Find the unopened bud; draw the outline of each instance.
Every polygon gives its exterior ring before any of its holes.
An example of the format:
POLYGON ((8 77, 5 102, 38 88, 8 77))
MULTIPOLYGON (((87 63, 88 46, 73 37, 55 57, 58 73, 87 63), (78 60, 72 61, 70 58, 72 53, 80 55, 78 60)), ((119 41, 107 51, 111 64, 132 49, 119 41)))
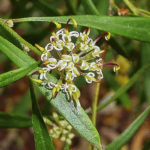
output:
POLYGON ((7 20, 5 24, 9 27, 12 28, 14 25, 13 21, 11 20, 7 20))

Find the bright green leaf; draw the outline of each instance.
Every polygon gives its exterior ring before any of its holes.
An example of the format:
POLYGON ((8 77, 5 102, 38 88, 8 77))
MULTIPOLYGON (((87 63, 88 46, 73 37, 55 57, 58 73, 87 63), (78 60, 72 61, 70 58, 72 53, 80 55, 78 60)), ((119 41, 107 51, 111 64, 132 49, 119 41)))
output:
MULTIPOLYGON (((87 140, 92 144, 98 148, 100 149, 100 140, 99 135, 96 129, 93 125, 91 121, 85 112, 82 108, 83 107, 78 107, 76 108, 73 104, 73 103, 67 101, 66 96, 66 95, 61 92, 59 92, 55 99, 51 99, 51 90, 47 90, 44 86, 40 86, 36 83, 35 83, 38 87, 41 92, 47 99, 65 118, 78 132, 81 136, 87 140)), ((56 81, 55 77, 51 76, 50 79, 52 82, 56 82, 56 81)))
POLYGON ((142 124, 148 115, 149 115, 150 111, 150 105, 145 111, 141 113, 141 114, 128 128, 114 141, 107 146, 105 150, 120 150, 120 149, 123 145, 127 143, 130 138, 133 137, 133 136, 142 124))
POLYGON ((79 25, 84 26, 90 27, 101 30, 110 32, 115 34, 124 36, 130 38, 139 40, 143 41, 147 41, 150 42, 150 19, 145 17, 123 17, 107 16, 103 16, 87 15, 83 15, 81 16, 71 16, 53 17, 33 17, 16 19, 13 20, 17 22, 34 21, 48 21, 46 22, 55 21, 53 20, 66 24, 68 18, 72 17, 76 20, 79 25))
POLYGON ((32 126, 31 119, 30 117, 19 115, 10 114, 6 113, 0 112, 0 128, 27 128, 31 126, 32 126))
POLYGON ((36 150, 53 150, 55 149, 53 145, 52 140, 49 135, 47 128, 43 120, 38 104, 36 100, 35 94, 34 93, 34 89, 32 84, 30 80, 30 91, 32 103, 32 121, 34 133, 34 138, 35 142, 36 150))
POLYGON ((82 0, 82 4, 84 8, 86 13, 88 14, 99 15, 99 13, 94 4, 92 1, 93 0, 82 0))
POLYGON ((109 4, 109 0, 98 0, 96 4, 97 9, 100 13, 102 15, 107 15, 108 13, 109 4))
POLYGON ((0 35, 4 37, 3 38, 7 39, 7 40, 15 45, 19 48, 23 47, 20 45, 24 45, 26 46, 30 49, 34 51, 36 54, 40 55, 40 51, 36 50, 38 49, 36 48, 26 41, 20 36, 12 29, 7 26, 1 19, 0 22, 0 35))
POLYGON ((3 53, 9 57, 9 59, 10 59, 16 64, 20 67, 22 67, 30 65, 36 62, 36 61, 22 51, 17 47, 2 37, 0 35, 0 49, 3 53))
POLYGON ((0 77, 0 87, 2 87, 10 84, 22 78, 30 72, 37 67, 37 63, 35 63, 26 67, 24 67, 11 71, 10 71, 6 73, 1 74, 0 77))

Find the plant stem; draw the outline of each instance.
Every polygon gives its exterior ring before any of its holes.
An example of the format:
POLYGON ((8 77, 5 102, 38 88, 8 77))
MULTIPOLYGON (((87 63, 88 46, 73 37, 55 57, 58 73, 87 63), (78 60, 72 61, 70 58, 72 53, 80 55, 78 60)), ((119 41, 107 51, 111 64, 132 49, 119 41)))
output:
MULTIPOLYGON (((92 122, 95 127, 96 125, 97 111, 97 107, 99 95, 100 85, 100 83, 96 83, 95 92, 94 98, 92 104, 92 122)), ((93 148, 93 147, 91 144, 89 147, 89 150, 92 150, 93 148)))
POLYGON ((33 51, 38 55, 42 54, 40 52, 40 51, 28 42, 25 40, 12 29, 10 27, 6 26, 4 22, 7 21, 0 18, 0 25, 2 25, 5 29, 6 30, 10 33, 11 33, 13 37, 17 39, 18 41, 26 46, 31 50, 33 51))
POLYGON ((97 105, 99 96, 100 84, 101 83, 97 83, 96 82, 95 93, 92 105, 92 122, 95 126, 96 125, 97 111, 97 105))

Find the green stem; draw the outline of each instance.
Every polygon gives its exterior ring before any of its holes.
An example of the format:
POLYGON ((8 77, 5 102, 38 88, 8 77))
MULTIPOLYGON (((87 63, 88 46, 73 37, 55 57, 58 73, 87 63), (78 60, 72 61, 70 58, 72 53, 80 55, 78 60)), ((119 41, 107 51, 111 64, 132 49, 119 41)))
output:
POLYGON ((92 122, 95 126, 96 125, 97 111, 97 105, 99 96, 100 84, 101 83, 96 83, 96 88, 95 86, 96 90, 95 88, 95 93, 92 105, 92 122))
MULTIPOLYGON (((97 107, 99 95, 100 85, 100 83, 96 83, 95 92, 95 93, 92 105, 92 122, 94 125, 95 127, 96 125, 97 111, 97 107)), ((94 147, 90 145, 89 150, 92 150, 93 148, 94 147)))
POLYGON ((15 38, 21 43, 25 45, 31 50, 32 50, 38 55, 42 54, 40 52, 40 51, 35 48, 35 47, 25 40, 20 36, 12 29, 6 25, 5 26, 5 22, 4 24, 5 20, 0 18, 0 23, 8 32, 12 34, 14 38, 15 38))

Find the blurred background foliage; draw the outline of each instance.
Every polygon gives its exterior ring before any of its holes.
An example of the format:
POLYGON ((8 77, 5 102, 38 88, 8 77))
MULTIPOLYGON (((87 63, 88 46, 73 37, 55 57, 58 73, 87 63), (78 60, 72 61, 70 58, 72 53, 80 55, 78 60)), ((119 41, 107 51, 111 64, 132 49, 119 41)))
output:
MULTIPOLYGON (((150 17, 150 0, 131 0, 133 7, 129 6, 126 0, 96 0, 85 2, 87 0, 10 0, 0 0, 0 17, 5 19, 14 18, 32 17, 51 16, 76 15, 91 14, 101 15, 118 16, 126 17, 127 16, 143 16, 150 17)), ((104 78, 101 84, 99 99, 99 103, 107 101, 119 88, 129 82, 131 78, 141 67, 150 62, 150 43, 133 40, 120 36, 112 35, 111 40, 107 43, 102 40, 99 44, 101 48, 106 50, 105 61, 116 61, 120 66, 120 71, 115 74, 112 69, 106 68, 103 70, 104 74, 104 78)), ((136 81, 134 85, 118 97, 117 102, 113 102, 102 110, 98 112, 97 121, 97 128, 101 133, 102 144, 107 145, 123 132, 140 113, 144 111, 144 110, 150 102, 150 69, 148 68, 136 81)), ((31 115, 31 103, 27 79, 26 77, 4 88, 0 88, 0 111, 3 112, 18 114, 22 113, 31 115)), ((35 150, 32 130, 29 128, 27 129, 0 129, 0 150, 35 150)), ((50 32, 48 23, 42 22, 26 22, 14 24, 13 29, 26 40, 32 44, 38 43, 43 46, 49 41, 50 32)), ((150 150, 150 119, 148 117, 132 139, 120 150, 150 150)), ((79 84, 82 92, 80 100, 83 107, 89 113, 93 97, 95 84, 82 86, 79 84)), ((0 74, 16 68, 16 66, 4 55, 0 51, 0 74)), ((71 147, 72 150, 88 149, 88 143, 76 133, 76 137, 73 139, 73 143, 71 147)), ((42 114, 47 115, 49 112, 51 106, 45 101, 43 96, 39 94, 38 90, 35 91, 37 97, 38 97, 40 106, 42 110, 42 114)), ((98 30, 92 29, 90 37, 96 38, 101 33, 98 30)), ((55 140, 54 142, 58 150, 63 148, 64 145, 59 140, 55 140)), ((16 41, 12 41, 16 45, 25 51, 28 51, 28 48, 20 46, 16 41)), ((35 56, 33 52, 28 52, 38 60, 40 59, 35 56)), ((83 30, 83 28, 79 26, 78 30, 83 30)), ((82 81, 82 80, 77 81, 77 84, 82 81)))

